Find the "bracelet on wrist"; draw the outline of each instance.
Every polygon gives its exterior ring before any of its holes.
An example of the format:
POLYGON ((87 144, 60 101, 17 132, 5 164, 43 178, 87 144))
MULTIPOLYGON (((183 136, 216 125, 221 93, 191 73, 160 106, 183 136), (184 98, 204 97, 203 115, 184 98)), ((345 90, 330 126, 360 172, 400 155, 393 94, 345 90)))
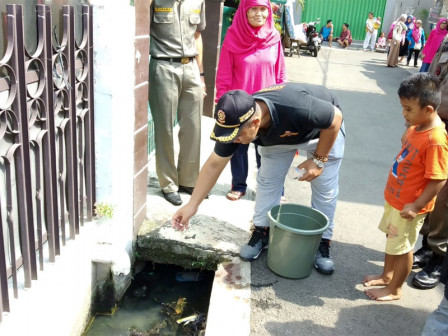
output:
POLYGON ((204 77, 205 75, 205 73, 203 72, 199 74, 201 75, 200 76, 204 77))
POLYGON ((328 161, 328 156, 324 156, 318 155, 315 151, 313 154, 313 158, 317 160, 321 161, 325 163, 328 161))

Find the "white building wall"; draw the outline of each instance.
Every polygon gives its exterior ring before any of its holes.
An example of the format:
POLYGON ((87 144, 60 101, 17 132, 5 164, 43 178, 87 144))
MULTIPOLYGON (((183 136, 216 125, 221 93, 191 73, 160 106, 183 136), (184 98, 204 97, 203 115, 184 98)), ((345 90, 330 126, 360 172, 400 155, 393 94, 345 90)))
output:
POLYGON ((95 117, 96 174, 97 202, 106 202, 114 206, 114 211, 112 231, 113 242, 123 248, 130 248, 132 244, 133 226, 133 174, 134 152, 134 59, 135 11, 128 0, 111 1, 103 0, 94 0, 94 23, 95 117))
POLYGON ((402 14, 412 15, 423 21, 423 27, 426 33, 429 34, 430 26, 427 21, 422 18, 421 12, 424 8, 429 12, 433 5, 434 1, 432 0, 387 0, 383 21, 383 29, 387 34, 392 23, 394 21, 402 14))

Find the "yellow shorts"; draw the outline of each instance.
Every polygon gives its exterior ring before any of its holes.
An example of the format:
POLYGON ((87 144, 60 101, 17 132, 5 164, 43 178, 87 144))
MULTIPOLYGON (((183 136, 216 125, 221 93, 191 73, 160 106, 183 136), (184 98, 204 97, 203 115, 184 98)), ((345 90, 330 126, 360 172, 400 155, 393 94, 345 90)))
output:
POLYGON ((378 228, 382 231, 387 234, 386 250, 385 252, 390 255, 401 255, 410 252, 414 247, 418 238, 419 233, 427 213, 418 215, 411 221, 404 219, 400 216, 400 211, 391 206, 388 202, 385 202, 383 215, 378 228))

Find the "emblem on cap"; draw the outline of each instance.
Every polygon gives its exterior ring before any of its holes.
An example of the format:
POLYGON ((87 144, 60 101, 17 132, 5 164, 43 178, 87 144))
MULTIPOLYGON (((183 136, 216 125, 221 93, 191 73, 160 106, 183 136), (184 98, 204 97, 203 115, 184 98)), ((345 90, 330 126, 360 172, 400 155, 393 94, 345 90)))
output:
POLYGON ((217 114, 218 118, 218 122, 221 124, 224 124, 225 123, 225 119, 226 117, 224 111, 220 110, 219 110, 217 114))

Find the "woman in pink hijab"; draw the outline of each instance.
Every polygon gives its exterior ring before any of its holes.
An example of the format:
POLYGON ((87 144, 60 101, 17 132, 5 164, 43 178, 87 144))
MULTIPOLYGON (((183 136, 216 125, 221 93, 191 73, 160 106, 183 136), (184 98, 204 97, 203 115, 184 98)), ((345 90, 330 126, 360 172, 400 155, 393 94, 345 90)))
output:
POLYGON ((434 56, 436 53, 441 43, 448 32, 447 28, 448 28, 448 18, 441 18, 438 22, 436 28, 431 31, 427 41, 422 51, 422 64, 420 72, 427 72, 432 61, 434 56))
MULTIPOLYGON (((226 91, 239 89, 251 94, 271 85, 286 82, 286 75, 283 50, 280 35, 275 28, 270 0, 242 0, 235 14, 233 21, 226 34, 222 47, 220 55, 216 81, 216 102, 226 91)), ((232 183, 232 188, 227 195, 227 199, 235 201, 245 195, 247 187, 246 181, 248 173, 248 160, 247 153, 249 145, 241 145, 231 159, 232 183)), ((259 159, 256 163, 259 167, 259 159)))

